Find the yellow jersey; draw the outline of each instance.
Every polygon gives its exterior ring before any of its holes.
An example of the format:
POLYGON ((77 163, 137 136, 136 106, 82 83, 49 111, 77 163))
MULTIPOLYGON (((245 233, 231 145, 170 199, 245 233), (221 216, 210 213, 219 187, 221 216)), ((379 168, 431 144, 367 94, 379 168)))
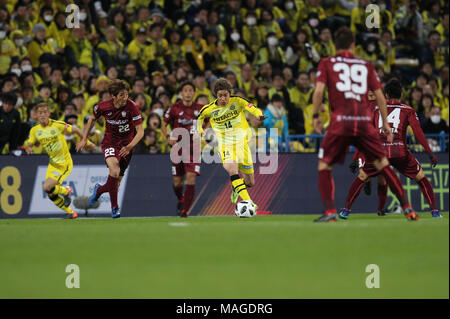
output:
POLYGON ((72 126, 64 122, 51 119, 49 119, 49 123, 47 126, 43 127, 40 123, 31 128, 28 141, 27 142, 34 145, 38 141, 42 147, 50 157, 50 164, 56 167, 66 166, 67 165, 72 164, 72 159, 67 144, 64 133, 72 133, 72 126))
POLYGON ((219 144, 234 144, 250 138, 249 133, 249 125, 245 116, 245 111, 257 117, 264 115, 261 110, 254 106, 250 101, 238 96, 231 96, 228 104, 224 106, 219 106, 217 103, 217 99, 203 107, 200 111, 197 121, 197 132, 202 132, 202 126, 204 118, 210 118, 210 124, 215 133, 218 140, 219 144))

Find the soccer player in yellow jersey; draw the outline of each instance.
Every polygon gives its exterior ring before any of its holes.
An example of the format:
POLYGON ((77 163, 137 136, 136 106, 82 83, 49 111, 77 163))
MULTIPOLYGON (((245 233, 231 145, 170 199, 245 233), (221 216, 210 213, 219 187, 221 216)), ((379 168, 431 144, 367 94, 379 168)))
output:
POLYGON ((230 176, 233 190, 231 197, 232 202, 236 203, 239 196, 246 201, 251 201, 247 188, 255 185, 253 162, 251 153, 248 143, 251 137, 251 131, 245 116, 245 111, 256 117, 262 122, 266 117, 261 110, 245 99, 240 97, 231 95, 232 87, 228 80, 222 78, 217 80, 214 86, 214 92, 217 99, 201 109, 197 121, 197 132, 202 134, 202 123, 205 118, 210 118, 210 123, 218 139, 218 145, 224 168, 230 176), (244 178, 240 178, 239 171, 243 172, 244 178))
POLYGON ((29 155, 32 151, 32 147, 36 144, 39 143, 50 157, 49 164, 47 169, 46 178, 43 185, 44 190, 56 206, 60 208, 68 214, 66 218, 74 219, 78 217, 77 213, 70 208, 72 188, 68 186, 64 187, 61 185, 65 178, 71 173, 73 165, 72 159, 65 139, 65 134, 71 134, 75 133, 82 136, 81 130, 64 122, 50 119, 50 112, 46 103, 39 103, 34 109, 37 114, 39 123, 31 128, 28 139, 26 143, 26 150, 29 155))

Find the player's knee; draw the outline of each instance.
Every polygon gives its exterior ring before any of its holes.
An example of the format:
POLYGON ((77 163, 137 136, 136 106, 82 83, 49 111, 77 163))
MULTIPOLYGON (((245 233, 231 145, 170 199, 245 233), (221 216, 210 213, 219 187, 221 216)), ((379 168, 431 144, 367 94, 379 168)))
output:
POLYGON ((323 161, 319 160, 318 166, 318 170, 320 171, 323 170, 332 170, 332 166, 329 164, 323 161))
POLYGON ((247 179, 245 180, 245 184, 247 187, 251 187, 255 185, 255 183, 254 179, 253 179, 249 178, 251 179, 247 179))
POLYGON ((115 178, 119 178, 120 173, 120 169, 111 169, 110 171, 110 175, 115 178))
POLYGON ((55 186, 45 183, 44 182, 43 187, 44 193, 45 191, 48 195, 49 194, 53 191, 54 187, 55 186))
POLYGON ((361 172, 358 176, 359 179, 364 182, 367 182, 369 178, 368 175, 367 175, 363 173, 361 175, 361 172))

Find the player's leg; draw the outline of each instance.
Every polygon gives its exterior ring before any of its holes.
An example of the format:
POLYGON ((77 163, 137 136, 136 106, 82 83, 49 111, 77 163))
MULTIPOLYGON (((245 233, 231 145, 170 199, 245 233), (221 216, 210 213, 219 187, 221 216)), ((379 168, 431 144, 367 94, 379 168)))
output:
POLYGON ((430 182, 423 172, 422 168, 421 167, 419 172, 414 179, 420 185, 423 196, 425 197, 430 207, 431 211, 432 217, 437 218, 441 218, 442 216, 440 214, 439 210, 437 209, 435 195, 433 188, 430 182))
POLYGON ((403 188, 401 181, 390 166, 389 162, 385 154, 385 151, 380 140, 379 134, 375 130, 367 135, 361 136, 355 140, 355 145, 364 155, 367 162, 372 162, 379 174, 381 174, 386 180, 388 185, 392 191, 397 197, 408 220, 418 220, 418 216, 413 210, 410 204, 406 193, 403 188))
POLYGON ((327 133, 322 141, 318 154, 319 161, 318 162, 318 186, 323 203, 325 207, 325 214, 313 221, 318 222, 333 222, 337 221, 336 211, 334 198, 335 186, 332 171, 334 163, 343 163, 345 159, 345 153, 350 141, 349 141, 348 137, 331 134, 327 133))
POLYGON ((64 202, 64 198, 57 193, 55 193, 55 188, 60 185, 58 185, 58 181, 53 177, 49 177, 44 181, 43 185, 43 189, 47 194, 48 198, 59 208, 61 209, 68 214, 72 218, 77 218, 78 216, 71 208, 70 206, 65 206, 64 202))
POLYGON ((382 175, 378 175, 377 180, 378 178, 378 183, 377 190, 378 200, 377 215, 380 216, 385 216, 386 214, 385 206, 387 198, 387 194, 388 186, 386 180, 382 175))
POLYGON ((423 195, 426 199, 429 205, 431 210, 432 216, 437 218, 441 217, 440 213, 436 206, 435 194, 432 186, 428 179, 423 172, 422 168, 420 164, 410 151, 406 156, 392 161, 392 165, 403 175, 411 179, 414 179, 419 185, 421 189, 423 195))
POLYGON ((172 163, 173 187, 173 190, 177 198, 177 213, 180 217, 180 215, 183 209, 184 203, 183 189, 184 183, 185 174, 184 167, 183 163, 172 163))
MULTIPOLYGON (((238 167, 239 171, 243 174, 243 181, 247 191, 247 193, 249 188, 255 185, 255 181, 253 161, 251 152, 248 143, 244 143, 246 144, 242 147, 243 152, 242 153, 238 153, 238 167)), ((256 209, 259 207, 254 203, 256 209)), ((233 189, 233 193, 237 193, 233 189)), ((236 204, 236 201, 232 202, 236 204)))
POLYGON ((113 218, 120 216, 117 200, 118 191, 118 187, 120 172, 121 171, 118 159, 115 157, 106 157, 106 163, 109 169, 109 173, 107 181, 104 185, 100 186, 93 195, 95 194, 96 201, 103 193, 108 192, 110 196, 112 213, 113 218))
POLYGON ((359 174, 355 179, 351 185, 349 189, 348 194, 346 200, 345 207, 340 211, 339 216, 340 218, 344 219, 348 219, 348 217, 351 212, 351 208, 354 202, 359 195, 363 187, 370 179, 368 175, 364 172, 362 168, 359 169, 359 174))
POLYGON ((196 178, 197 174, 194 172, 186 172, 186 185, 184 193, 184 201, 183 208, 180 215, 182 217, 187 217, 192 204, 195 193, 195 186, 196 178))

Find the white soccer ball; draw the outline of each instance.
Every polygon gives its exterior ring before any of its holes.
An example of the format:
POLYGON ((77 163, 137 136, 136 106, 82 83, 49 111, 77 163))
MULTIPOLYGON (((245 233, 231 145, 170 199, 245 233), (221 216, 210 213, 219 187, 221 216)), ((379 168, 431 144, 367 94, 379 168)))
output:
POLYGON ((235 215, 241 218, 248 218, 252 217, 256 215, 256 210, 254 205, 253 202, 249 201, 242 201, 238 202, 235 208, 235 215))

